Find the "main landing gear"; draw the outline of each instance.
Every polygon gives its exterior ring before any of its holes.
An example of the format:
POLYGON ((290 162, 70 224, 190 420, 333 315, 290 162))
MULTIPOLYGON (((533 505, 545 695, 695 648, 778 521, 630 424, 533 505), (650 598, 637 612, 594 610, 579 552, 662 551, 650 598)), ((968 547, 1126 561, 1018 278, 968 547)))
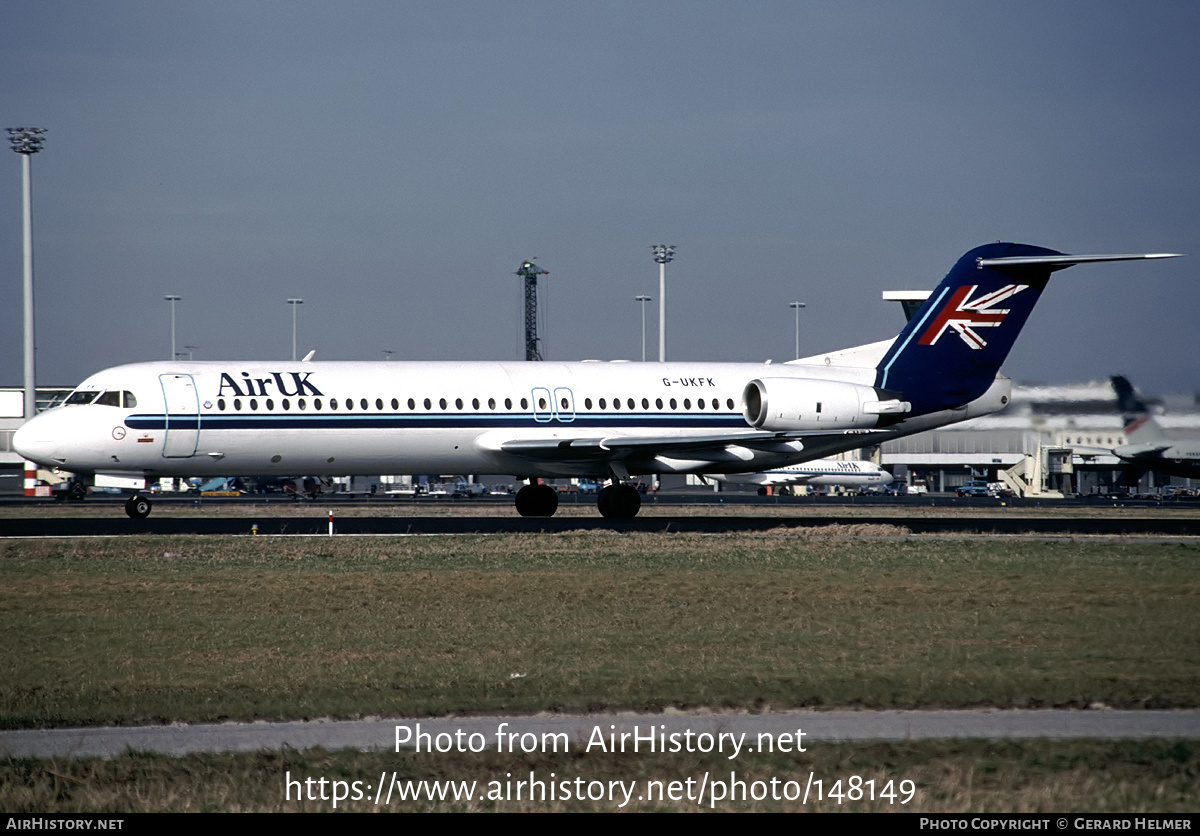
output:
POLYGON ((148 517, 152 509, 152 504, 148 498, 140 495, 134 495, 125 503, 125 511, 130 518, 140 519, 148 517))
MULTIPOLYGON (((614 484, 601 490, 598 496, 597 505, 601 515, 607 519, 621 520, 634 519, 641 507, 641 496, 635 487, 625 484, 614 484)), ((521 516, 534 517, 551 517, 558 508, 558 495, 553 487, 541 484, 530 484, 521 488, 516 495, 516 509, 521 516)))
POLYGON ((515 499, 516 509, 521 516, 534 517, 551 517, 557 509, 559 503, 556 489, 548 485, 534 483, 524 486, 518 492, 515 499))
POLYGON ((638 491, 634 486, 626 484, 615 484, 604 488, 599 492, 597 504, 600 513, 607 519, 623 520, 632 519, 636 516, 641 506, 641 497, 638 491))

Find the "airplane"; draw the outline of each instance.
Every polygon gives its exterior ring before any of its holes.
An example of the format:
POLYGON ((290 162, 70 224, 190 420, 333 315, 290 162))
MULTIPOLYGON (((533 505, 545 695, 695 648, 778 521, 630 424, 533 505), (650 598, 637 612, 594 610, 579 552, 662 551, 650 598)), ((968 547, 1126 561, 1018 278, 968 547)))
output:
POLYGON ((1143 474, 1150 471, 1200 479, 1200 440, 1173 442, 1168 438, 1145 404, 1137 396, 1128 380, 1122 376, 1113 376, 1111 381, 1122 417, 1127 444, 1116 447, 1112 451, 1126 466, 1128 483, 1136 484, 1143 474))
POLYGON ((892 474, 872 462, 858 460, 820 459, 799 464, 787 465, 753 473, 727 474, 703 474, 704 478, 710 478, 716 481, 743 484, 753 484, 761 486, 760 493, 765 493, 767 487, 779 486, 785 490, 788 485, 863 487, 888 485, 894 480, 892 474))
MULTIPOLYGON (((1166 258, 1176 254, 1072 255, 1024 244, 992 242, 965 253, 896 338, 783 363, 469 362, 231 362, 145 362, 105 369, 87 378, 62 404, 30 419, 14 433, 13 447, 30 461, 73 473, 82 490, 99 473, 152 477, 217 475, 435 473, 511 474, 529 482, 515 496, 520 516, 551 517, 559 504, 555 489, 538 481, 545 476, 613 479, 598 495, 597 508, 606 519, 632 519, 642 502, 629 474, 754 472, 809 461, 999 411, 1008 403, 1012 383, 998 371, 1053 272, 1080 263, 1166 258)), ((124 508, 131 517, 146 517, 152 508, 148 498, 134 494, 124 508)))

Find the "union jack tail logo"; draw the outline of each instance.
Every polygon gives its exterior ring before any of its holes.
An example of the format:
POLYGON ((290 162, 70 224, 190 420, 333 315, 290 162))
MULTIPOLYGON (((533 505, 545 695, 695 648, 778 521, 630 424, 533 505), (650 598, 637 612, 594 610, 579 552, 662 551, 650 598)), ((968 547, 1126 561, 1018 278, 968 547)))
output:
POLYGON ((978 285, 962 286, 957 289, 919 340, 919 345, 935 345, 948 328, 952 328, 970 349, 979 350, 988 344, 975 329, 999 326, 1010 311, 994 307, 1030 286, 1011 284, 975 299, 969 298, 978 289, 978 285))

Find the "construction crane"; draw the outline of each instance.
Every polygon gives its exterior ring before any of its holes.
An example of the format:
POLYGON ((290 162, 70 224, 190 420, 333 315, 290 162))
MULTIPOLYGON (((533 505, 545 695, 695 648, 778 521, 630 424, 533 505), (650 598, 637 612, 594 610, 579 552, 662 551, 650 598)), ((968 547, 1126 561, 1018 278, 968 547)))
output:
POLYGON ((525 322, 525 360, 543 360, 539 347, 537 333, 537 275, 547 275, 549 271, 540 269, 533 261, 526 260, 515 274, 524 278, 525 322))

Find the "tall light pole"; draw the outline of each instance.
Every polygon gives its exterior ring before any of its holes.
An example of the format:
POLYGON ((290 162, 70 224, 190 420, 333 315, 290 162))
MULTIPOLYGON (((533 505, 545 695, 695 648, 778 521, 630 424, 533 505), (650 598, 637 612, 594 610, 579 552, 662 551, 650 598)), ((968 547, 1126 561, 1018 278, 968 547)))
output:
POLYGON ((675 245, 667 245, 659 244, 651 246, 654 254, 654 261, 660 265, 659 326, 659 362, 665 362, 665 265, 673 260, 675 245))
POLYGON ((651 296, 645 295, 637 295, 634 300, 641 303, 642 346, 641 356, 642 362, 646 362, 646 324, 645 303, 653 300, 651 296))
POLYGON ((807 306, 805 303, 795 301, 788 304, 795 312, 795 359, 800 359, 799 342, 799 311, 807 306))
POLYGON ((181 296, 173 294, 163 296, 163 299, 170 302, 171 316, 171 348, 170 359, 173 361, 177 359, 176 354, 176 319, 175 302, 182 300, 181 296))
POLYGON ((35 362, 33 272, 31 157, 41 150, 46 130, 39 128, 8 128, 7 132, 14 151, 22 155, 23 163, 23 237, 24 271, 23 289, 24 303, 23 311, 24 343, 24 420, 32 418, 36 412, 35 362))
POLYGON ((297 321, 296 316, 297 306, 303 303, 303 300, 299 298, 289 298, 285 301, 292 307, 292 360, 296 361, 296 347, 297 341, 296 337, 297 327, 297 321))

